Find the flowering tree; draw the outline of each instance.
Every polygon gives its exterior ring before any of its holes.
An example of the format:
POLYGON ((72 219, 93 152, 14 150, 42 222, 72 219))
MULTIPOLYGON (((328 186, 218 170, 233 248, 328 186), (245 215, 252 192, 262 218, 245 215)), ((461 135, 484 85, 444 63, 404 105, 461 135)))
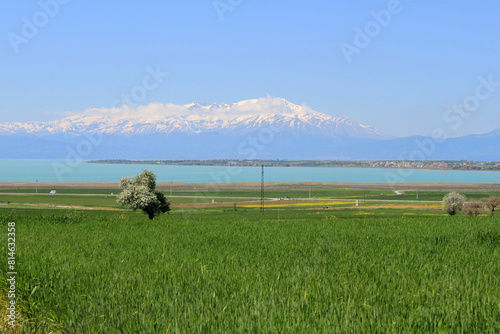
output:
POLYGON ((442 203, 444 208, 448 213, 450 215, 454 215, 458 212, 456 211, 461 211, 466 201, 466 197, 456 192, 451 192, 447 194, 446 194, 443 199, 443 203, 442 203))
POLYGON ((167 200, 163 192, 156 190, 156 174, 149 170, 144 170, 134 178, 128 177, 120 179, 120 187, 124 189, 117 197, 117 202, 124 206, 128 207, 134 210, 140 209, 141 210, 148 214, 149 219, 153 219, 154 217, 170 210, 170 204, 167 200))

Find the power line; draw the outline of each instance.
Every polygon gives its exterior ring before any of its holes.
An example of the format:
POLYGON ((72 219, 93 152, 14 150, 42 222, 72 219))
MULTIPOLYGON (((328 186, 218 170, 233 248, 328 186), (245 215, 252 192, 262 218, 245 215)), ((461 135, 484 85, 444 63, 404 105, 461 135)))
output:
POLYGON ((265 213, 264 212, 264 165, 262 165, 261 168, 261 214, 265 213))

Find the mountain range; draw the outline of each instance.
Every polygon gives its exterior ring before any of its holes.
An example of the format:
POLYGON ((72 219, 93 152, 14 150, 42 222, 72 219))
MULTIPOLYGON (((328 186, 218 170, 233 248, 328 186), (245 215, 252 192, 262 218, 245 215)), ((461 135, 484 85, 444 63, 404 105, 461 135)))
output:
POLYGON ((184 105, 154 103, 134 108, 126 106, 110 109, 91 109, 52 122, 20 122, 0 123, 0 158, 21 159, 61 159, 70 158, 83 160, 98 159, 217 159, 221 158, 240 159, 317 159, 392 160, 396 159, 419 160, 500 160, 500 130, 481 135, 472 135, 444 140, 424 137, 391 138, 382 134, 373 126, 361 124, 345 116, 334 117, 290 102, 281 98, 266 97, 229 104, 212 104, 192 103, 184 105))
POLYGON ((21 123, 17 122, 0 124, 0 135, 11 134, 26 134, 49 135, 60 134, 77 135, 87 132, 97 132, 105 134, 139 135, 161 133, 168 134, 172 133, 199 134, 211 132, 217 132, 227 134, 245 134, 265 127, 278 126, 297 132, 329 136, 336 135, 347 135, 355 137, 375 137, 381 134, 373 127, 360 124, 346 117, 333 117, 313 110, 305 106, 296 105, 281 98, 261 98, 230 104, 209 104, 193 103, 185 105, 165 104, 155 103, 133 109, 126 106, 114 109, 90 109, 82 113, 51 122, 33 122, 21 123))

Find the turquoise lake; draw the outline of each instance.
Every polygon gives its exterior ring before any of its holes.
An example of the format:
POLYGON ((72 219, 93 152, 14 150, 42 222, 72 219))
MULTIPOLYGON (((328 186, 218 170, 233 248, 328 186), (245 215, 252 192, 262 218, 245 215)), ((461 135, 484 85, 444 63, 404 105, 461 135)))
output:
MULTIPOLYGON (((260 182, 261 167, 230 167, 208 166, 178 166, 156 165, 126 165, 94 164, 62 160, 0 160, 0 181, 15 182, 66 182, 116 182, 122 177, 135 175, 144 169, 153 170, 157 175, 158 182, 214 183, 219 182, 260 182)), ((388 169, 368 168, 325 168, 303 167, 265 167, 265 181, 270 182, 368 182, 372 183, 433 182, 500 183, 500 172, 449 171, 388 169)))

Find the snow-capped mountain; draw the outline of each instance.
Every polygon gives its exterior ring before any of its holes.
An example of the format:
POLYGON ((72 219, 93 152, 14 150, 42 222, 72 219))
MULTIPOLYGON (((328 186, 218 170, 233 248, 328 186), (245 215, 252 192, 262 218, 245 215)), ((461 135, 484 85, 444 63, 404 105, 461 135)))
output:
POLYGON ((182 105, 153 103, 148 105, 131 108, 127 106, 113 109, 90 109, 72 116, 49 122, 32 122, 22 123, 16 122, 0 124, 0 134, 23 134, 54 135, 59 134, 76 135, 84 133, 96 133, 120 135, 142 135, 159 133, 164 134, 178 133, 197 134, 214 132, 225 134, 238 134, 243 135, 262 128, 271 127, 302 134, 329 136, 346 136, 360 138, 373 138, 381 136, 379 131, 374 127, 361 124, 346 117, 335 117, 315 111, 308 107, 294 104, 282 98, 266 98, 252 99, 230 104, 209 104, 193 103, 182 105))
POLYGON ((423 159, 454 160, 466 159, 496 161, 500 160, 500 132, 454 138, 441 142, 429 137, 388 138, 381 135, 374 127, 363 125, 346 117, 334 117, 315 111, 308 107, 296 105, 281 98, 266 97, 229 104, 222 103, 207 104, 193 103, 182 105, 155 103, 135 108, 125 106, 114 109, 92 109, 51 122, 6 123, 0 124, 0 159, 65 159, 70 162, 97 159, 141 159, 145 160, 166 159, 300 159, 381 160, 423 159))

